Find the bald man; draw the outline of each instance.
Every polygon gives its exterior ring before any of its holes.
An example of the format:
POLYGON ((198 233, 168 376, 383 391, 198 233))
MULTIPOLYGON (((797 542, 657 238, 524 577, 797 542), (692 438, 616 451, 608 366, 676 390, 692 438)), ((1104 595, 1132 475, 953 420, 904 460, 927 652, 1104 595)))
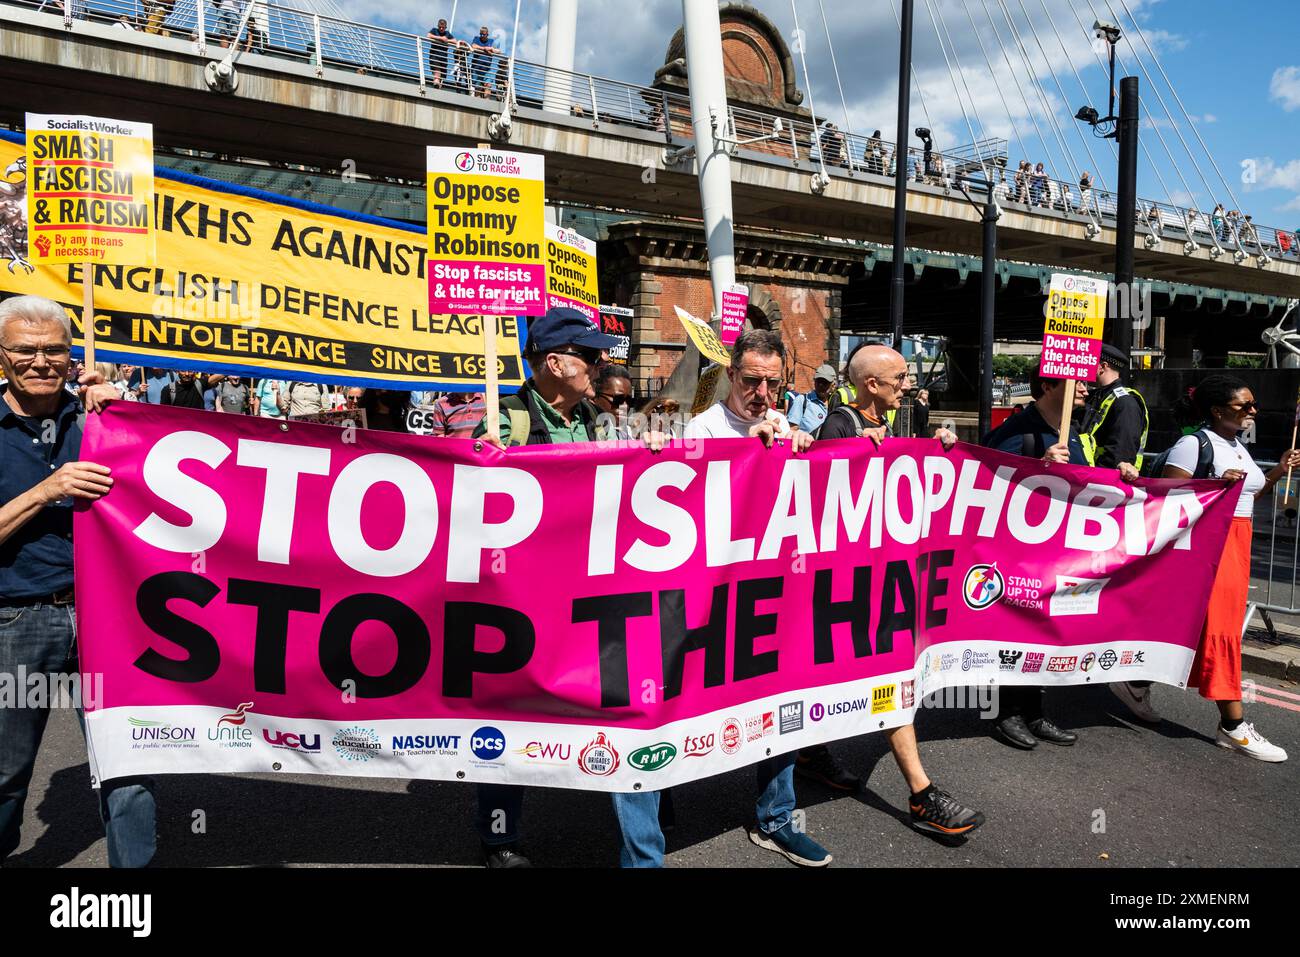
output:
MULTIPOLYGON (((892 434, 887 421, 887 412, 898 408, 909 385, 908 366, 903 356, 888 346, 872 345, 858 350, 849 363, 848 375, 856 391, 857 399, 833 410, 822 427, 819 440, 868 437, 878 444, 892 434)), ((966 835, 985 822, 982 813, 962 805, 934 785, 923 768, 913 725, 909 724, 886 732, 895 759, 910 791, 910 824, 918 830, 946 837, 966 835)), ((950 449, 957 437, 949 430, 940 429, 934 436, 950 449)))

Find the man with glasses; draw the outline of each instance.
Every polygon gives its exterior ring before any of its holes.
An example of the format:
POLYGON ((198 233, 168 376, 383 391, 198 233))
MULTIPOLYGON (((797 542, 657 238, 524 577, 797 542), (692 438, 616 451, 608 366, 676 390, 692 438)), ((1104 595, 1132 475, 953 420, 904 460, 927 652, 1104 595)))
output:
MULTIPOLYGON (((554 308, 530 325, 524 357, 533 373, 517 393, 500 399, 499 448, 597 441, 599 409, 592 403, 592 372, 618 340, 604 333, 582 313, 572 308, 554 308)), ((477 789, 476 824, 488 868, 530 867, 531 863, 518 850, 520 820, 525 788, 515 785, 480 784, 477 789)), ((661 867, 666 844, 658 821, 659 795, 653 791, 611 794, 622 837, 619 863, 625 867, 661 867)), ((663 447, 663 436, 654 432, 641 437, 652 451, 663 447)), ((486 419, 474 431, 475 438, 487 435, 486 419)))
MULTIPOLYGON (((109 492, 113 482, 106 467, 78 460, 82 435, 76 400, 62 387, 70 364, 71 326, 63 307, 40 296, 19 296, 0 303, 0 370, 8 381, 0 390, 0 674, 22 688, 21 672, 54 682, 58 675, 77 673, 76 622, 73 589, 72 513, 74 500, 94 501, 109 492)), ((49 707, 0 707, 0 860, 18 847, 24 805, 38 750, 49 715, 49 707)), ((101 783, 98 808, 107 833, 109 866, 142 868, 152 859, 155 848, 155 802, 148 778, 120 778, 101 783)), ((97 412, 119 393, 93 371, 81 377, 86 407, 97 412)))
MULTIPOLYGON (((821 429, 820 440, 868 437, 878 444, 893 434, 887 413, 900 407, 910 379, 906 361, 900 353, 884 345, 869 345, 855 352, 849 363, 848 375, 856 391, 855 400, 832 411, 821 429)), ((909 789, 909 822, 914 829, 946 838, 967 835, 985 821, 984 814, 960 804, 946 792, 939 790, 927 775, 921 761, 913 723, 886 732, 893 755, 909 789)), ((949 449, 956 441, 956 435, 941 428, 934 435, 949 449)))

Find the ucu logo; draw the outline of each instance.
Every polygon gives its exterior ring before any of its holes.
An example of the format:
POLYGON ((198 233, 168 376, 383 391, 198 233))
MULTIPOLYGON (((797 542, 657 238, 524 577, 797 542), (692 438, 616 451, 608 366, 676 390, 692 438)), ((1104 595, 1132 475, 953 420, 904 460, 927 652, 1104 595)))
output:
POLYGON ((319 752, 321 747, 319 734, 306 735, 263 729, 263 735, 265 740, 274 747, 309 752, 319 752))

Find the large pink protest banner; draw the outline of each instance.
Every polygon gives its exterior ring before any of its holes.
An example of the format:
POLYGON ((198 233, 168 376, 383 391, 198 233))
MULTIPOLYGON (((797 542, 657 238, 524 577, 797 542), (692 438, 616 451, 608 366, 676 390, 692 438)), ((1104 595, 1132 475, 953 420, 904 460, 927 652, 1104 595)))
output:
POLYGON ((775 753, 908 723, 924 695, 947 686, 1045 685, 1144 679, 1184 685, 1237 490, 1212 481, 1122 483, 1114 471, 1056 466, 963 445, 946 452, 932 440, 828 441, 801 455, 744 438, 679 443, 657 454, 629 442, 500 450, 481 444, 121 403, 90 419, 81 456, 112 468, 114 490, 75 517, 77 594, 83 669, 104 675, 100 704, 87 717, 92 765, 102 779, 137 773, 275 770, 519 783, 609 790, 656 789, 733 769, 775 753))

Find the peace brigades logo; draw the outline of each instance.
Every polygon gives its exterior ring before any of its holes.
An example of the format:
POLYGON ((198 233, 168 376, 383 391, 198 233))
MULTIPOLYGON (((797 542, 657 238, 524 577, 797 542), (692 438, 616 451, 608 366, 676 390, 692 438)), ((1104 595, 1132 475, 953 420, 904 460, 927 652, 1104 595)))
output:
POLYGON ((473 154, 469 152, 462 152, 457 154, 454 161, 457 169, 463 172, 469 172, 474 169, 475 163, 473 154))
POLYGON ((978 564, 971 567, 966 574, 963 584, 963 598, 967 606, 974 610, 982 610, 996 602, 1002 597, 1004 590, 1004 579, 995 564, 978 564))

